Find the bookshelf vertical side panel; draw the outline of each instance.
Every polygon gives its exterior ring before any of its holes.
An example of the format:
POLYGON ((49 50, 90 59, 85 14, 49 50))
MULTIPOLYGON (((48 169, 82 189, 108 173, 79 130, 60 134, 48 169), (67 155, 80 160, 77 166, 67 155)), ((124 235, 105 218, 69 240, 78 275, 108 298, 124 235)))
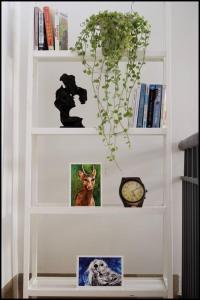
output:
MULTIPOLYGON (((32 154, 32 197, 31 202, 33 206, 37 206, 38 204, 38 154, 38 136, 33 136, 32 139, 32 147, 33 145, 32 154)), ((35 278, 37 277, 37 265, 38 239, 38 227, 37 218, 35 215, 35 219, 33 216, 31 219, 31 269, 32 277, 35 278)))
POLYGON ((166 88, 167 106, 167 117, 166 121, 167 129, 167 133, 164 137, 164 176, 165 174, 164 183, 164 205, 166 205, 166 211, 164 215, 163 224, 163 253, 164 257, 163 266, 163 276, 165 284, 167 288, 167 298, 173 298, 173 234, 172 193, 172 106, 171 67, 171 4, 168 2, 164 3, 165 12, 165 16, 166 48, 166 58, 164 62, 164 67, 166 71, 166 82, 167 90, 166 88))
POLYGON ((34 65, 33 76, 32 81, 33 79, 33 85, 32 108, 32 126, 34 127, 39 125, 39 62, 35 57, 34 59, 34 65))
POLYGON ((31 197, 31 193, 32 161, 32 137, 31 133, 32 123, 32 111, 33 89, 33 71, 34 63, 32 55, 33 43, 33 26, 34 22, 33 6, 32 4, 30 8, 31 10, 31 16, 29 29, 30 35, 28 54, 27 78, 27 82, 28 82, 27 86, 26 121, 26 145, 25 168, 25 194, 24 217, 24 254, 23 265, 23 297, 28 298, 29 279, 30 267, 30 219, 31 197))

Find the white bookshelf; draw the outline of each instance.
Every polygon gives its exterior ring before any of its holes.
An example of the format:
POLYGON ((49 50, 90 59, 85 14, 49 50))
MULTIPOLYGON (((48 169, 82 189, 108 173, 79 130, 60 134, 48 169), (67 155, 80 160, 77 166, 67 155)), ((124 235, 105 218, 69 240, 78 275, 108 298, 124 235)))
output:
MULTIPOLYGON (((32 154, 35 161, 38 157, 33 155, 36 145, 35 140, 37 136, 54 135, 72 135, 76 136, 83 135, 98 135, 97 128, 69 128, 37 127, 32 127, 32 104, 36 78, 38 74, 37 64, 42 61, 55 63, 60 61, 75 62, 80 62, 80 57, 70 51, 32 51, 32 36, 30 39, 30 48, 28 62, 27 112, 26 141, 26 156, 25 209, 24 238, 24 274, 23 297, 27 298, 31 296, 78 297, 148 297, 173 298, 172 253, 172 245, 171 200, 172 186, 171 163, 171 113, 170 98, 171 94, 170 79, 170 35, 167 31, 167 51, 153 52, 147 52, 146 57, 147 62, 159 62, 163 63, 163 71, 165 81, 168 87, 167 92, 167 128, 129 128, 130 135, 152 136, 152 138, 159 136, 163 137, 164 182, 163 193, 164 197, 163 206, 145 206, 141 208, 126 208, 122 206, 84 207, 70 207, 64 204, 46 203, 39 204, 31 199, 35 197, 36 191, 32 191, 32 183, 37 180, 37 175, 32 169, 32 154), (163 272, 162 277, 124 277, 124 287, 117 287, 96 289, 91 287, 83 288, 77 287, 75 277, 42 277, 38 276, 37 267, 37 228, 32 221, 36 216, 51 215, 113 215, 124 216, 131 215, 135 216, 152 215, 162 215, 163 219, 163 272), (31 272, 32 278, 28 279, 31 272)), ((167 28, 170 22, 169 4, 165 4, 167 28)), ((33 33, 33 18, 30 27, 30 33, 33 33)), ((138 52, 138 58, 142 53, 138 52)))

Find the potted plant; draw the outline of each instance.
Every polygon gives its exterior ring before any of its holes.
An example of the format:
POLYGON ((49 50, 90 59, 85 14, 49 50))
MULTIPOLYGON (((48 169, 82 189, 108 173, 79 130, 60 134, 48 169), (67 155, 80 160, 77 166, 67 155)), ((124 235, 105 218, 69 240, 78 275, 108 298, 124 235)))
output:
POLYGON ((98 132, 102 137, 103 141, 107 147, 109 152, 107 158, 110 162, 116 160, 117 142, 118 133, 122 134, 129 147, 131 146, 128 130, 130 126, 130 120, 133 116, 133 108, 130 102, 130 96, 134 85, 140 81, 140 75, 141 69, 145 62, 145 51, 148 44, 150 33, 150 25, 145 19, 136 12, 126 13, 104 11, 95 15, 91 15, 83 24, 83 28, 77 40, 74 48, 70 49, 76 51, 81 58, 84 66, 84 72, 91 77, 94 96, 97 102, 98 112, 97 116, 100 121, 98 127, 98 132), (125 69, 122 68, 120 64, 122 57, 126 60, 125 69), (138 49, 141 55, 138 58, 138 49))

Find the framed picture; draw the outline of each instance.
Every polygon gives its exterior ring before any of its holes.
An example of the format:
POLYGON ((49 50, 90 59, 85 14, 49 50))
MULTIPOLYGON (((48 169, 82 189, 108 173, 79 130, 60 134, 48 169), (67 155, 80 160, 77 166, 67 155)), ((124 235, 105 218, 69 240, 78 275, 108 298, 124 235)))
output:
POLYGON ((101 207, 102 205, 101 195, 102 195, 101 188, 102 190, 102 182, 101 178, 102 168, 100 163, 70 163, 70 200, 71 198, 70 206, 93 206, 101 207))
POLYGON ((93 286, 98 287, 104 287, 123 286, 123 275, 124 277, 123 268, 123 256, 77 256, 77 272, 76 276, 77 280, 77 287, 89 287, 93 286))

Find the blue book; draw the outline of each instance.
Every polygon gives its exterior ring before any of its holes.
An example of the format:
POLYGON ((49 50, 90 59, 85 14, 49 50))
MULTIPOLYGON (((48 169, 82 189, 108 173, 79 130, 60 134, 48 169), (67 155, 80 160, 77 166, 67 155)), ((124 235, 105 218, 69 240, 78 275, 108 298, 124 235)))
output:
POLYGON ((133 125, 134 129, 137 125, 137 121, 138 111, 140 96, 141 85, 140 83, 137 87, 134 99, 134 112, 133 125))
POLYGON ((143 128, 146 128, 147 126, 147 113, 148 109, 149 93, 149 87, 150 86, 146 85, 145 97, 144 108, 143 123, 143 128))
POLYGON ((154 84, 150 84, 149 87, 149 98, 148 103, 147 120, 147 126, 145 127, 150 128, 151 128, 153 124, 153 115, 154 107, 154 103, 156 96, 157 92, 156 85, 154 84))
POLYGON ((144 108, 145 96, 146 92, 145 94, 146 90, 146 84, 142 83, 141 85, 140 96, 139 105, 138 112, 137 123, 137 127, 143 127, 143 122, 144 108))
POLYGON ((156 97, 154 103, 153 120, 152 127, 154 127, 159 128, 160 126, 161 111, 162 101, 162 85, 156 85, 156 91, 157 89, 156 97))

